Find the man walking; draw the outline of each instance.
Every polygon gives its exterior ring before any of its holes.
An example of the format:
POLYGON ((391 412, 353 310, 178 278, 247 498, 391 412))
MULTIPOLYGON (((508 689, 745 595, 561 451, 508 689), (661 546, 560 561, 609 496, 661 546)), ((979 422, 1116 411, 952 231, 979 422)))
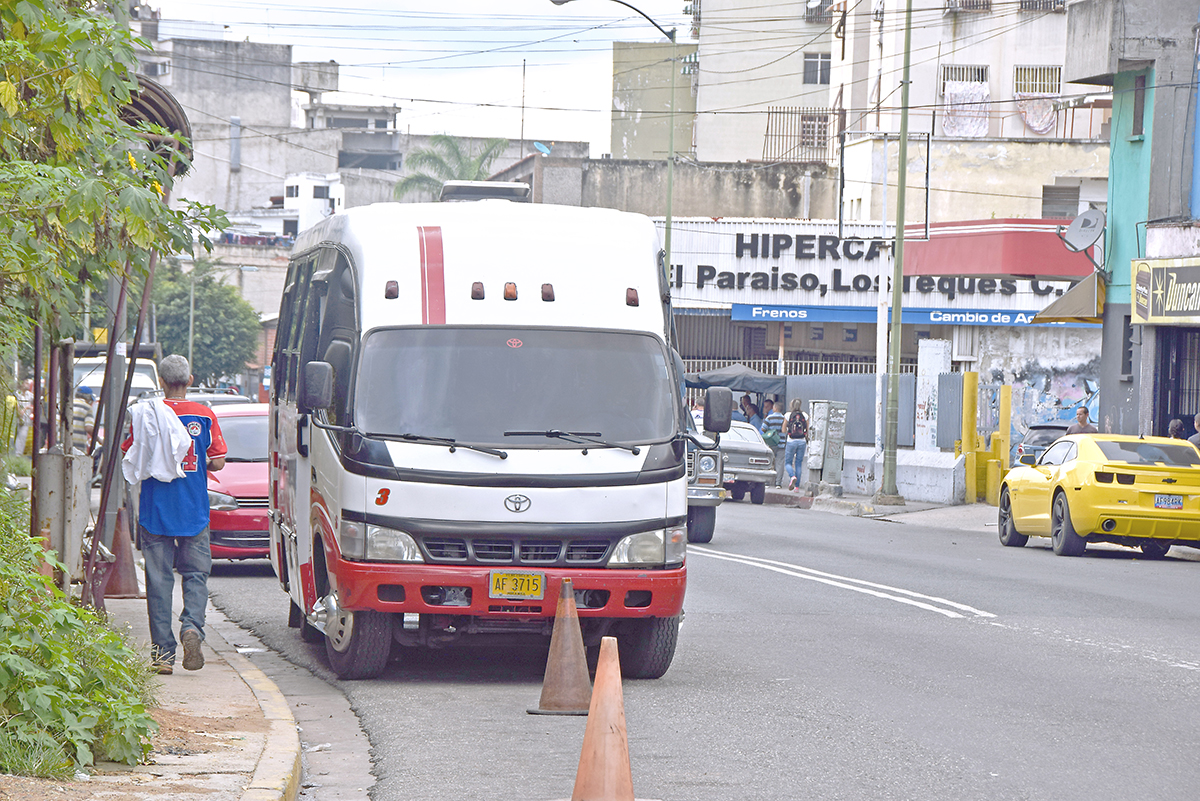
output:
POLYGON ((151 639, 151 658, 159 673, 172 673, 177 643, 172 632, 172 600, 175 570, 180 573, 183 601, 180 632, 185 670, 198 670, 205 664, 201 647, 211 565, 207 472, 223 469, 227 448, 212 409, 185 399, 192 379, 188 360, 172 354, 161 361, 158 372, 166 397, 137 403, 131 413, 131 433, 122 446, 126 453, 123 471, 129 481, 141 481, 138 527, 145 564, 146 592, 151 639))
POLYGON ((774 451, 774 462, 776 473, 775 487, 783 487, 785 471, 784 456, 786 437, 783 430, 786 419, 781 410, 784 404, 781 399, 777 404, 769 398, 763 402, 764 410, 762 429, 764 440, 774 451))
POLYGON ((1089 413, 1087 409, 1081 406, 1077 409, 1076 416, 1076 423, 1072 423, 1068 428, 1066 432, 1067 435, 1088 433, 1098 433, 1098 428, 1089 422, 1089 413))

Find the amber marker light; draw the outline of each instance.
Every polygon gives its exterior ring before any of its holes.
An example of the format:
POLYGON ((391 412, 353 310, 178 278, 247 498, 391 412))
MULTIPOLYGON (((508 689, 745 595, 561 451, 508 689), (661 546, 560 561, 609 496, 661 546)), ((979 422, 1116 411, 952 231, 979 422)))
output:
POLYGON ((385 299, 396 299, 399 295, 399 290, 398 281, 390 280, 385 283, 385 299))
POLYGON ((626 302, 627 306, 638 307, 639 303, 638 291, 634 288, 627 288, 626 295, 626 302))
POLYGON ((504 290, 504 299, 507 300, 512 301, 517 299, 517 285, 513 282, 506 282, 504 290))

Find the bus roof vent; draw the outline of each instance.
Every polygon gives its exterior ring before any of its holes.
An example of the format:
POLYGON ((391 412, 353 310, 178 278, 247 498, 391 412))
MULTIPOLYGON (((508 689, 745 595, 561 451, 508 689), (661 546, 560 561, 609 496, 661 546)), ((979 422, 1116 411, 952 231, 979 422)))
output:
POLYGON ((529 202, 530 185, 525 182, 474 181, 448 181, 443 186, 438 200, 445 202, 456 202, 486 199, 504 199, 520 202, 529 202))

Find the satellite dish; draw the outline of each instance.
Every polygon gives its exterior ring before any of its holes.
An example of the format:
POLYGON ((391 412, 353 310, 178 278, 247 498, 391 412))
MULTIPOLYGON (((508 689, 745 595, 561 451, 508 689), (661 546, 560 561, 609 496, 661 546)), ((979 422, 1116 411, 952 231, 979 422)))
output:
POLYGON ((1074 219, 1064 231, 1060 228, 1059 235, 1069 251, 1076 252, 1081 252, 1092 246, 1099 238, 1104 231, 1106 220, 1104 212, 1098 209, 1090 209, 1074 219))
POLYGON ((540 142, 534 141, 534 146, 538 151, 545 155, 549 155, 551 151, 550 147, 540 142))

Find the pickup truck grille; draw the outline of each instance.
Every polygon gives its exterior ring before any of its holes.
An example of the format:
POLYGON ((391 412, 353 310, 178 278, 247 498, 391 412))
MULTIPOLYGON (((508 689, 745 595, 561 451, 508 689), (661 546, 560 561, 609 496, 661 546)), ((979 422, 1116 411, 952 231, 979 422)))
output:
POLYGON ((610 550, 610 542, 606 540, 517 539, 489 537, 471 538, 423 537, 420 543, 429 562, 444 564, 471 564, 549 566, 581 565, 602 566, 610 550))
POLYGON ((695 477, 696 473, 696 459, 694 451, 689 450, 686 454, 686 468, 689 481, 695 477))

